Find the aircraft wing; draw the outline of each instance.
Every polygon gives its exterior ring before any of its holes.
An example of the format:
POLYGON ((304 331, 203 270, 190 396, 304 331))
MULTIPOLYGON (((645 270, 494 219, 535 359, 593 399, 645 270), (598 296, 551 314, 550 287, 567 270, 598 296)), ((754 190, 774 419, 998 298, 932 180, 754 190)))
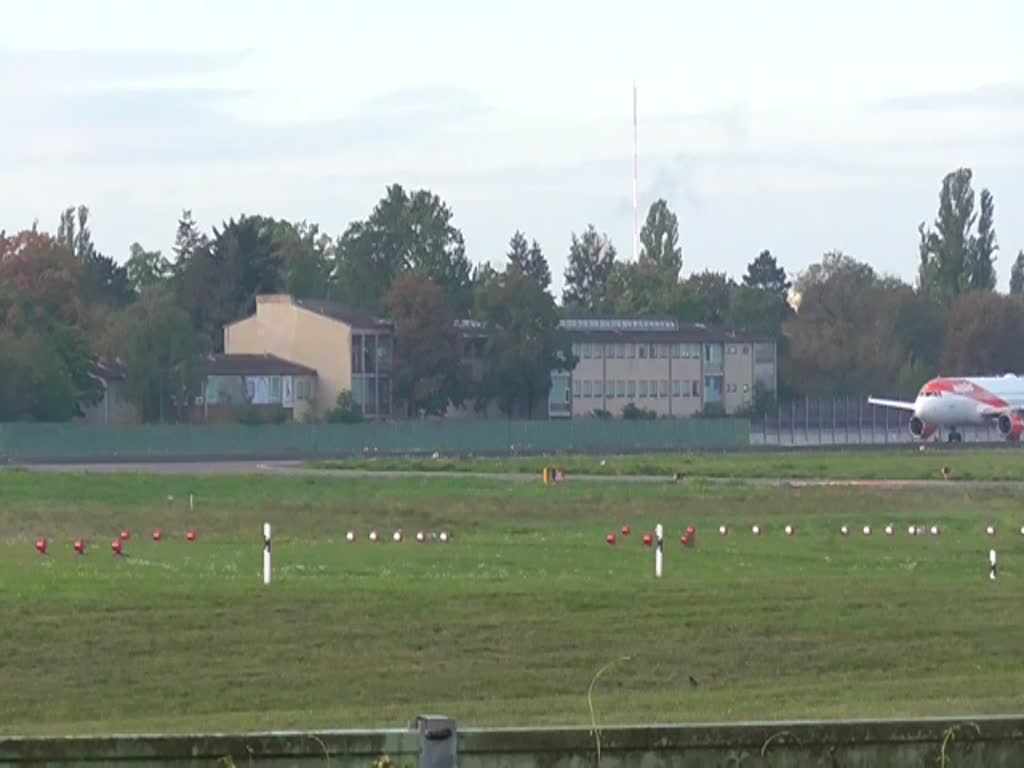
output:
POLYGON ((915 411, 915 404, 911 402, 874 398, 869 396, 868 403, 873 405, 911 411, 915 411))

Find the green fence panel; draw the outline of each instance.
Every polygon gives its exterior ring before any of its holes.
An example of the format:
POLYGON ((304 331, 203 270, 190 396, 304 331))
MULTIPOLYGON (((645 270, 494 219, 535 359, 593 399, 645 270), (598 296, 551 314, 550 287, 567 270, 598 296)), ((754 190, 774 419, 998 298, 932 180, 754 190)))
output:
POLYGON ((640 422, 592 420, 578 421, 525 421, 409 422, 309 425, 150 425, 134 427, 97 427, 63 424, 0 424, 0 457, 7 461, 130 461, 180 459, 204 459, 303 458, 364 455, 428 454, 511 454, 577 452, 623 452, 730 449, 749 447, 749 423, 743 419, 695 419, 640 422))

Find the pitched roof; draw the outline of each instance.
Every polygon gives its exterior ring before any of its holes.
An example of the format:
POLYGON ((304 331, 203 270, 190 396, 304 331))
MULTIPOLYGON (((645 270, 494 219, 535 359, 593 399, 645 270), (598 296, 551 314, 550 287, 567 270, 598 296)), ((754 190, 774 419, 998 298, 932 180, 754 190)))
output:
POLYGON ((317 376, 316 370, 267 354, 219 354, 208 356, 206 364, 206 374, 211 375, 236 376, 246 375, 255 376, 279 375, 292 376, 317 376))
POLYGON ((357 328, 377 330, 392 330, 392 325, 389 321, 373 317, 366 313, 331 301, 295 298, 293 303, 299 307, 357 328))

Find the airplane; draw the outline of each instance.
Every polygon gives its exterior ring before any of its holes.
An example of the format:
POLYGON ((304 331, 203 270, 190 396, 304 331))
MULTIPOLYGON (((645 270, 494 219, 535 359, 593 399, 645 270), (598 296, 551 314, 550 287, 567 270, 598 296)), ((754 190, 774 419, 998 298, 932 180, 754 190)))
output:
POLYGON ((1024 379, 1014 374, 1006 374, 1000 377, 938 377, 925 383, 913 402, 868 397, 869 404, 912 412, 908 427, 913 437, 923 440, 930 438, 938 428, 948 428, 948 442, 962 442, 962 435, 956 428, 969 425, 983 426, 994 422, 1002 436, 1009 441, 1019 441, 1024 430, 1024 379))

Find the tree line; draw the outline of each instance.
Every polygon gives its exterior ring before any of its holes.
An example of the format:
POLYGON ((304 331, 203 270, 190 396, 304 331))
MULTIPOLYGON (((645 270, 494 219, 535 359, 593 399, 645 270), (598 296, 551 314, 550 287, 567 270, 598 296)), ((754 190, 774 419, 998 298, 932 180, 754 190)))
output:
POLYGON ((365 219, 352 222, 337 238, 313 224, 245 214, 203 232, 189 210, 182 211, 170 255, 132 243, 123 265, 96 249, 87 206, 62 210, 51 234, 37 226, 0 238, 0 420, 64 421, 81 415, 103 395, 96 373, 101 359, 116 360, 124 367, 128 397, 146 421, 180 419, 184 404, 199 394, 207 355, 222 350, 224 325, 254 312, 257 294, 287 292, 297 297, 333 300, 393 320, 395 328, 394 394, 408 415, 443 414, 450 405, 495 403, 509 416, 527 415, 546 398, 552 369, 573 365, 571 345, 558 326, 561 317, 615 315, 673 317, 685 323, 721 325, 778 339, 781 397, 912 393, 924 379, 941 371, 992 373, 1023 370, 1018 334, 1024 326, 1024 251, 1012 264, 1009 296, 996 294, 994 198, 987 188, 975 197, 972 170, 961 167, 942 179, 935 222, 920 225, 916 284, 910 285, 842 252, 831 252, 792 278, 767 248, 753 258, 738 281, 717 269, 685 274, 678 219, 664 199, 652 203, 642 229, 638 261, 622 261, 610 239, 591 224, 570 237, 562 292, 556 301, 549 262, 537 241, 516 230, 498 267, 471 262, 449 206, 432 191, 390 186, 365 219), (465 341, 455 321, 474 320, 484 376, 475 382, 465 366, 465 341))

